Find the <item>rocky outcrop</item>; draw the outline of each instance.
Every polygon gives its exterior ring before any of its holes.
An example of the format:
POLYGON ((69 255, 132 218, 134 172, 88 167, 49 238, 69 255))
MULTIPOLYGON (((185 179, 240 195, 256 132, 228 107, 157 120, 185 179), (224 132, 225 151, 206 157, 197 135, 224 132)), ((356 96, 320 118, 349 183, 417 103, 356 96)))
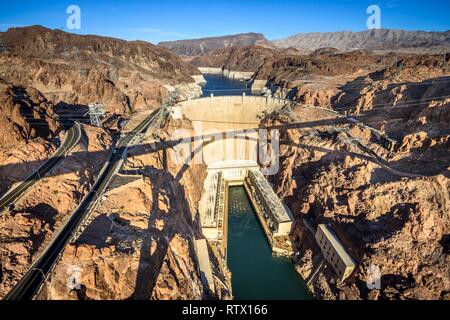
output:
MULTIPOLYGON (((312 284, 313 291, 322 298, 355 299, 450 299, 449 257, 446 248, 445 240, 450 230, 450 217, 448 216, 449 184, 448 178, 441 176, 430 179, 411 179, 403 181, 388 182, 375 185, 370 184, 372 168, 363 161, 349 158, 329 164, 319 169, 310 182, 300 181, 308 187, 297 190, 299 197, 295 201, 300 207, 300 215, 315 215, 315 223, 327 223, 331 225, 353 257, 358 261, 358 267, 352 277, 342 284, 338 284, 328 270, 324 275, 328 290, 320 289, 320 280, 312 284), (371 266, 379 267, 381 271, 381 288, 372 290, 366 285, 371 266)), ((320 255, 316 243, 304 244, 299 246, 302 253, 311 252, 316 256, 320 255)), ((309 237, 308 231, 299 231, 303 237, 309 237)), ((302 274, 306 277, 311 275, 307 273, 302 274)))
POLYGON ((54 111, 54 107, 40 92, 33 88, 26 88, 19 86, 9 85, 0 94, 0 125, 3 134, 0 137, 0 148, 10 147, 20 143, 39 138, 46 140, 52 139, 60 130, 61 126, 54 111))
POLYGON ((318 86, 305 84, 297 87, 292 91, 291 96, 294 100, 298 102, 303 104, 321 107, 327 107, 331 106, 331 102, 334 97, 340 92, 335 86, 329 85, 318 86))
POLYGON ((24 274, 52 239, 55 234, 65 223, 76 207, 91 188, 101 168, 108 157, 112 139, 104 130, 87 126, 83 126, 85 136, 66 158, 62 160, 60 165, 56 167, 32 187, 16 202, 13 210, 9 210, 0 216, 0 297, 4 297, 7 293, 24 274))
POLYGON ((197 67, 211 67, 220 68, 231 71, 254 72, 258 70, 260 66, 264 63, 265 59, 275 55, 276 51, 268 48, 257 46, 249 46, 245 47, 233 47, 215 50, 208 53, 208 54, 195 58, 190 62, 197 67))
POLYGON ((354 74, 361 70, 375 70, 383 63, 388 63, 391 61, 396 61, 394 57, 389 56, 385 57, 360 51, 353 51, 355 52, 328 54, 317 54, 298 56, 277 56, 273 59, 267 59, 258 71, 256 79, 269 79, 277 84, 283 81, 296 80, 302 77, 310 75, 325 76, 329 77, 343 75, 354 74))
MULTIPOLYGON (((154 143, 152 133, 148 132, 141 146, 129 151, 122 175, 117 177, 96 210, 92 213, 85 227, 77 240, 65 249, 61 260, 50 277, 50 281, 40 298, 49 299, 106 299, 110 300, 127 299, 143 300, 154 299, 169 300, 230 299, 231 293, 218 280, 216 296, 207 295, 201 281, 195 248, 194 240, 202 238, 197 221, 197 208, 206 174, 204 164, 180 164, 171 147, 154 143), (80 287, 72 288, 67 286, 68 272, 75 266, 80 272, 80 287)), ((183 124, 169 121, 159 133, 164 141, 170 141, 170 134, 173 129, 182 126, 192 129, 191 123, 183 120, 183 124)), ((223 282, 227 282, 217 262, 213 259, 212 263, 215 276, 223 282)))
POLYGON ((0 194, 2 195, 15 183, 23 180, 34 170, 40 167, 53 153, 57 147, 58 134, 61 133, 62 125, 58 117, 54 111, 54 105, 46 100, 40 92, 33 88, 11 85, 4 81, 0 93, 0 194))
POLYGON ((341 91, 332 99, 332 107, 340 112, 357 116, 362 115, 364 122, 384 132, 389 136, 399 141, 398 146, 398 153, 393 160, 402 165, 406 165, 406 161, 412 170, 422 171, 428 167, 430 173, 445 170, 448 166, 449 156, 447 152, 449 144, 450 132, 445 124, 449 119, 449 98, 450 90, 448 84, 450 74, 446 68, 449 57, 438 55, 415 55, 403 57, 394 64, 380 71, 353 80, 341 87, 341 91))
POLYGON ((170 49, 173 52, 179 55, 192 56, 197 56, 204 55, 214 50, 233 47, 241 47, 257 45, 262 47, 273 48, 273 46, 262 34, 256 33, 245 33, 243 34, 232 35, 226 36, 187 40, 181 40, 169 42, 162 42, 157 45, 170 49))
MULTIPOLYGON (((280 137, 280 171, 271 179, 277 192, 294 213, 297 224, 293 237, 296 244, 296 270, 309 282, 311 290, 318 299, 450 299, 450 258, 448 248, 448 236, 450 232, 449 199, 450 181, 448 176, 437 174, 431 177, 408 178, 398 172, 394 175, 376 162, 348 139, 345 135, 360 139, 365 145, 371 142, 365 131, 351 125, 339 126, 339 131, 331 124, 318 127, 282 130, 280 137), (339 283, 332 267, 326 263, 315 275, 323 257, 313 235, 309 230, 307 224, 314 227, 323 223, 330 225, 357 264, 357 268, 345 282, 339 283), (375 267, 381 270, 381 287, 377 289, 366 285, 375 267)), ((330 116, 313 108, 305 109, 298 107, 292 111, 296 118, 304 121, 323 120, 330 116)), ((272 115, 264 120, 264 124, 269 126, 292 121, 288 116, 272 115)), ((412 167, 392 161, 398 169, 408 172, 412 167)), ((448 148, 440 154, 448 158, 448 148)), ((427 165, 434 165, 430 159, 427 165)))
POLYGON ((182 208, 168 198, 175 196, 159 181, 160 190, 157 194, 152 190, 155 177, 151 179, 146 178, 123 186, 106 194, 107 200, 103 201, 91 218, 92 222, 81 235, 77 242, 69 245, 55 271, 56 276, 52 277, 52 281, 47 289, 47 299, 111 299, 115 300, 136 299, 193 299, 197 300, 202 298, 201 285, 197 276, 195 264, 189 241, 185 237, 190 233, 186 228, 182 208), (67 286, 67 271, 75 265, 81 272, 81 289, 73 290, 67 286))
POLYGON ((35 170, 41 167, 52 155, 56 150, 57 146, 53 143, 38 138, 27 143, 23 142, 7 148, 0 148, 0 194, 3 196, 14 184, 22 181, 30 175, 35 170))
POLYGON ((7 81, 37 88, 46 97, 55 104, 86 105, 94 102, 106 104, 108 111, 122 114, 159 105, 168 94, 163 85, 173 85, 195 83, 191 76, 201 74, 197 69, 167 50, 142 41, 131 42, 115 39, 96 36, 88 36, 66 33, 59 30, 52 30, 38 26, 21 28, 13 28, 4 33, 0 33, 0 39, 7 50, 0 54, 0 76, 7 81))

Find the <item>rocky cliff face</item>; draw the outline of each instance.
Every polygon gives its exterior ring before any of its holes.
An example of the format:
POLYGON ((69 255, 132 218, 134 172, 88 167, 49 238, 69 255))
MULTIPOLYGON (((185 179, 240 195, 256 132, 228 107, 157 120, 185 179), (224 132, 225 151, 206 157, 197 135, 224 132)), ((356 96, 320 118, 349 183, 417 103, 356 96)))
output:
MULTIPOLYGON (((77 240, 66 248, 63 256, 51 276, 51 280, 40 298, 51 299, 134 299, 138 300, 159 299, 165 300, 229 299, 232 293, 219 282, 215 283, 217 291, 215 296, 207 295, 200 278, 194 240, 201 238, 198 222, 197 208, 206 174, 204 165, 198 164, 183 165, 175 158, 172 147, 153 143, 153 136, 149 132, 142 144, 133 150, 129 150, 128 158, 123 169, 124 175, 118 176, 96 210, 92 214, 85 228, 77 240), (73 289, 67 286, 68 270, 74 266, 80 269, 80 287, 73 289)), ((168 122, 160 133, 165 140, 169 141, 172 130, 180 126, 191 127, 190 123, 168 122)), ((217 278, 226 283, 225 277, 211 251, 213 258, 213 272, 217 278)))
POLYGON ((343 86, 339 92, 331 100, 331 106, 340 112, 363 117, 364 122, 384 132, 399 141, 399 151, 396 160, 400 162, 401 154, 415 153, 414 160, 409 162, 411 168, 429 167, 431 172, 438 167, 444 168, 448 160, 448 154, 444 152, 448 147, 449 130, 445 123, 449 118, 449 99, 450 89, 448 85, 450 73, 446 67, 449 57, 438 55, 415 55, 403 57, 387 68, 364 77, 359 77, 343 86))
POLYGON ((44 28, 39 26, 21 28, 14 28, 0 34, 0 39, 6 49, 0 55, 0 77, 9 82, 35 87, 55 104, 61 102, 74 105, 86 105, 93 102, 104 103, 110 112, 123 113, 158 105, 167 93, 164 85, 195 83, 191 76, 200 74, 198 70, 167 50, 149 43, 139 41, 129 42, 117 39, 94 36, 82 36, 44 28))
POLYGON ((258 46, 247 46, 245 47, 234 47, 214 50, 202 56, 194 58, 191 62, 194 65, 198 67, 210 67, 221 68, 232 71, 249 71, 253 72, 257 71, 267 58, 273 57, 276 53, 274 50, 258 46))
POLYGON ((41 138, 45 140, 49 140, 54 137, 61 128, 61 126, 54 111, 54 107, 40 92, 33 88, 27 88, 19 86, 9 85, 0 92, 0 125, 2 132, 0 136, 0 148, 10 147, 25 141, 41 138))
MULTIPOLYGON (((368 129, 335 125, 284 131, 282 135, 281 170, 273 180, 277 192, 290 206, 298 222, 295 234, 298 252, 297 269, 304 278, 311 281, 310 288, 320 299, 450 299, 448 236, 450 232, 450 221, 448 204, 449 194, 450 133, 444 123, 449 120, 448 81, 448 55, 398 55, 378 56, 365 52, 344 54, 345 59, 340 66, 332 59, 343 54, 332 52, 316 52, 312 61, 304 61, 304 69, 297 67, 284 74, 280 68, 268 67, 275 81, 289 89, 295 100, 311 105, 324 106, 349 114, 399 140, 398 151, 390 153, 372 144, 375 140, 368 129), (343 283, 339 283, 331 266, 327 264, 311 279, 321 263, 323 257, 312 233, 308 231, 307 224, 315 226, 320 223, 326 223, 330 225, 359 266, 352 276, 343 283), (381 271, 381 289, 371 289, 366 284, 372 267, 379 267, 381 271), (356 138, 386 161, 387 166, 381 165, 351 141, 356 138), (357 69, 365 60, 375 69, 357 69)), ((299 108, 294 110, 296 120, 306 122, 323 118, 318 109, 312 116, 299 108)), ((288 122, 293 120, 277 116, 277 121, 288 122)))
POLYGON ((254 75, 254 79, 264 81, 276 97, 288 98, 303 104, 329 108, 350 115, 360 115, 364 122, 401 141, 405 151, 417 141, 417 145, 428 146, 444 148, 448 141, 443 137, 449 132, 443 125, 448 116, 449 78, 450 74, 448 69, 449 55, 418 55, 396 54, 380 55, 367 51, 339 52, 326 47, 307 56, 290 56, 276 55, 266 58, 254 75))
POLYGON ((448 93, 446 82, 448 81, 449 72, 447 65, 450 59, 450 55, 409 55, 396 57, 396 61, 385 66, 379 65, 380 70, 375 72, 370 73, 365 76, 356 78, 342 86, 342 94, 335 97, 335 109, 349 110, 349 113, 357 113, 373 109, 374 108, 387 106, 391 102, 392 106, 402 104, 406 100, 417 102, 423 99, 427 101, 434 99, 445 98, 448 93), (345 95, 348 98, 352 95, 352 99, 346 99, 345 103, 342 101, 345 95))
POLYGON ((235 47, 251 46, 255 45, 264 47, 273 48, 273 46, 262 34, 256 33, 246 33, 242 34, 232 35, 220 37, 213 37, 198 39, 186 40, 182 40, 170 42, 162 42, 157 45, 170 49, 173 52, 179 55, 192 56, 197 56, 206 54, 211 51, 224 48, 235 47))
POLYGON ((40 92, 33 88, 28 88, 20 86, 15 86, 4 82, 0 87, 0 178, 0 194, 4 194, 13 184, 26 178, 34 170, 40 167, 51 155, 56 150, 57 146, 55 139, 62 129, 62 125, 54 110, 54 105, 45 98, 40 92))
MULTIPOLYGON (((0 298, 5 296, 8 292, 27 271, 30 266, 50 242, 57 231, 61 228, 71 215, 76 207, 91 188, 103 164, 108 158, 112 140, 109 134, 102 129, 83 125, 84 137, 66 158, 62 160, 60 165, 56 167, 31 188, 16 202, 13 210, 9 210, 0 216, 0 298)), ((20 162, 15 166, 20 167, 20 162)))
POLYGON ((176 203, 169 185, 159 179, 164 179, 162 175, 151 179, 144 178, 124 185, 106 194, 107 198, 93 214, 91 223, 76 242, 67 247, 47 290, 47 299, 122 299, 135 299, 139 300, 154 299, 202 299, 201 284, 197 276, 192 245, 186 237, 192 237, 180 202, 176 203), (67 271, 71 265, 81 269, 81 290, 71 290, 67 285, 67 271), (153 190, 157 182, 159 189, 158 193, 153 190))
POLYGON ((277 56, 273 59, 265 61, 256 75, 256 79, 267 79, 275 83, 280 83, 304 78, 311 75, 331 77, 342 75, 347 75, 356 73, 362 70, 375 70, 383 64, 387 64, 395 60, 395 56, 386 56, 376 55, 370 52, 364 51, 355 51, 346 53, 325 51, 318 50, 310 55, 292 56, 277 56))
MULTIPOLYGON (((290 207, 295 216, 297 226, 293 236, 297 250, 296 267, 299 273, 310 282, 310 288, 319 299, 450 299, 450 279, 448 241, 450 232, 449 199, 450 182, 447 167, 436 167, 433 159, 429 158, 420 168, 413 168, 406 162, 398 161, 398 155, 383 154, 382 150, 372 145, 370 133, 350 124, 338 125, 326 124, 319 126, 281 130, 280 172, 271 178, 276 191, 290 207), (357 267, 352 276, 340 284, 332 267, 327 262, 312 279, 323 258, 312 232, 308 230, 306 223, 315 227, 320 223, 329 224, 357 263, 357 267), (357 138, 381 156, 387 158, 388 166, 398 171, 387 170, 351 141, 357 138), (367 284, 372 267, 379 267, 381 271, 381 289, 370 289, 367 284), (430 165, 435 170, 431 177, 427 169, 430 165), (416 177, 406 176, 412 171, 416 173, 416 177)), ((271 115, 263 122, 269 126, 300 120, 304 122, 331 119, 331 115, 324 111, 297 106, 289 117, 282 115, 271 115)), ((449 152, 448 146, 433 156, 448 158, 449 152)), ((401 155, 415 161, 418 153, 409 153, 401 155)), ((427 122, 436 118, 432 112, 424 116, 427 122)), ((432 152, 429 147, 420 153, 432 152)), ((440 135, 449 137, 443 130, 440 135)), ((416 115, 409 120, 416 122, 416 115)))
POLYGON ((310 52, 325 47, 333 47, 345 51, 360 49, 411 52, 440 52, 444 53, 448 52, 450 45, 450 31, 441 32, 408 31, 400 30, 380 29, 382 30, 371 30, 359 32, 338 32, 316 33, 300 33, 287 38, 273 41, 274 46, 286 48, 289 47, 294 47, 305 52, 310 52))
MULTIPOLYGON (((299 206, 300 215, 315 215, 315 223, 329 223, 359 265, 352 277, 342 284, 337 283, 332 270, 329 266, 312 284, 313 292, 321 298, 332 299, 450 299, 449 257, 447 249, 446 238, 450 229, 450 220, 448 214, 448 196, 449 180, 442 175, 435 178, 401 180, 371 184, 372 174, 376 169, 357 159, 348 158, 333 161, 318 169, 310 182, 301 178, 297 181, 302 185, 296 192, 295 205, 299 206), (378 266, 381 271, 381 289, 371 291, 366 284, 371 266, 378 266)), ((313 257, 321 256, 316 243, 304 240, 300 246, 300 251, 307 257, 311 251, 313 257)), ((305 278, 312 274, 305 267, 310 264, 316 269, 318 262, 307 258, 299 264, 299 270, 305 278)), ((307 231, 299 230, 300 237, 311 238, 307 231)), ((299 229, 304 229, 304 224, 300 224, 299 229)))

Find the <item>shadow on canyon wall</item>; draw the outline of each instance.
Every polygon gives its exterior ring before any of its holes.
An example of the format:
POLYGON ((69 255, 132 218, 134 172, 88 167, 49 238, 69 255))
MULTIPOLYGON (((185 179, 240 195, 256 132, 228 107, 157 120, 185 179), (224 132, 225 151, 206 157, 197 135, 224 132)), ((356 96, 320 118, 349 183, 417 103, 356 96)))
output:
MULTIPOLYGON (((128 298, 136 300, 147 300, 152 297, 152 293, 155 287, 170 243, 174 236, 181 231, 183 222, 189 225, 190 229, 195 230, 192 224, 192 218, 197 216, 190 211, 184 189, 180 182, 170 174, 167 165, 167 151, 163 151, 163 170, 152 168, 153 174, 147 177, 150 178, 152 187, 152 206, 149 217, 147 234, 152 234, 151 238, 145 238, 141 246, 140 253, 140 260, 136 280, 135 292, 128 298), (164 189, 168 194, 170 210, 169 214, 162 212, 158 206, 158 198, 161 192, 160 186, 164 186, 164 189), (165 228, 162 230, 157 229, 155 226, 157 220, 164 222, 165 228), (155 252, 151 251, 152 238, 155 238, 157 243, 155 252), (177 194, 176 199, 182 199, 176 203, 174 194, 177 194), (173 226, 173 220, 177 222, 173 226)), ((186 237, 189 243, 189 252, 191 259, 195 260, 193 237, 186 237)), ((180 179, 184 173, 178 173, 180 179)))
MULTIPOLYGON (((152 204, 147 223, 147 229, 131 226, 129 221, 120 218, 115 214, 103 214, 95 218, 86 228, 75 243, 79 245, 83 244, 94 245, 98 248, 109 246, 108 238, 117 246, 116 250, 129 253, 134 249, 131 240, 138 238, 140 244, 140 255, 134 291, 127 299, 134 300, 147 300, 151 299, 171 241, 176 234, 184 234, 189 244, 189 253, 192 260, 196 263, 196 256, 193 250, 194 246, 193 239, 199 236, 198 231, 195 226, 198 222, 198 217, 191 212, 183 186, 179 182, 183 174, 182 169, 177 174, 178 180, 170 174, 167 165, 167 151, 163 151, 163 170, 152 167, 143 167, 138 172, 150 180, 152 191, 152 204), (161 193, 168 194, 169 212, 162 211, 158 204, 161 193), (164 229, 157 228, 156 224, 163 222, 164 229), (127 239, 126 234, 134 234, 133 239, 127 239)), ((86 299, 86 288, 82 288, 76 292, 80 299, 86 299)))
MULTIPOLYGON (((283 130, 292 129, 311 128, 324 126, 337 125, 348 123, 348 120, 344 119, 332 119, 294 123, 271 126, 264 129, 275 130, 273 129, 283 130)), ((29 166, 39 167, 45 163, 48 159, 43 159, 45 160, 33 161, 25 163, 5 164, 7 165, 0 166, 0 172, 4 177, 10 172, 14 172, 26 170, 29 166)), ((66 159, 77 161, 77 159, 82 159, 86 157, 96 156, 98 154, 106 152, 104 151, 97 152, 72 152, 66 157, 57 157, 53 159, 56 161, 60 161, 66 159)), ((171 147, 181 143, 186 143, 185 141, 175 140, 170 140, 157 144, 157 148, 171 147)), ((450 161, 442 164, 442 169, 438 169, 433 173, 424 174, 430 176, 435 175, 439 173, 450 165, 450 161)), ((215 138, 215 135, 207 135, 203 136, 196 136, 190 137, 192 140, 197 139, 205 139, 215 138)), ((139 148, 143 154, 147 153, 147 147, 155 147, 151 144, 138 146, 144 148, 139 148)), ((317 148, 317 150, 326 152, 327 150, 319 147, 309 146, 300 144, 296 147, 317 148)), ((58 175, 58 166, 49 174, 54 175, 58 175)), ((235 134, 242 134, 246 132, 245 130, 236 130, 235 134)), ((357 156, 368 160, 367 156, 354 154, 357 156)), ((222 134, 222 138, 225 139, 226 132, 218 132, 222 134)), ((257 130, 261 128, 247 129, 250 130, 257 130)), ((236 139, 242 139, 239 135, 236 139)), ((139 155, 139 151, 134 154, 139 155)), ((253 138, 245 138, 250 140, 253 138)))

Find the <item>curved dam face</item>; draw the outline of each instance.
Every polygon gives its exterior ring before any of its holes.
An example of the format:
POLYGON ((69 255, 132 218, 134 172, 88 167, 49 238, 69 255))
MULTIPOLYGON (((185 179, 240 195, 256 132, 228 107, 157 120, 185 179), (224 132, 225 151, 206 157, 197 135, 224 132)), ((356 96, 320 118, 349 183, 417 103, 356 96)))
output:
POLYGON ((258 96, 244 96, 224 96, 203 98, 185 101, 176 106, 172 114, 174 118, 186 118, 190 120, 194 128, 194 136, 199 139, 202 138, 202 156, 206 165, 219 161, 234 160, 243 160, 258 161, 258 142, 262 136, 267 136, 267 131, 258 129, 261 119, 264 113, 269 113, 284 106, 285 102, 281 100, 258 96))
POLYGON ((179 104, 182 110, 183 115, 192 121, 217 122, 223 123, 225 128, 233 128, 237 129, 252 128, 245 124, 257 125, 261 120, 257 117, 264 112, 269 112, 281 107, 286 103, 282 100, 260 96, 220 96, 218 97, 209 97, 184 101, 179 104), (229 123, 231 126, 234 122, 236 126, 227 127, 229 123))
MULTIPOLYGON (((258 96, 246 96, 242 91, 250 91, 243 82, 222 78, 206 76, 205 92, 217 94, 230 94, 230 96, 207 97, 180 103, 172 111, 172 117, 190 121, 180 121, 175 124, 187 127, 180 137, 190 137, 177 145, 195 145, 190 149, 184 150, 183 155, 201 153, 202 157, 197 158, 208 167, 198 211, 203 236, 212 248, 223 267, 231 271, 234 299, 309 299, 309 294, 304 282, 294 269, 289 259, 280 257, 273 253, 288 255, 293 253, 289 237, 293 219, 264 177, 263 173, 269 175, 278 172, 278 159, 272 162, 274 154, 278 155, 273 133, 278 130, 267 131, 259 128, 260 123, 265 114, 285 106, 285 101, 258 96), (270 167, 274 172, 267 173, 267 160, 262 156, 264 149, 270 149, 270 167), (242 96, 231 96, 239 93, 240 89, 242 96)), ((212 279, 213 275, 208 268, 203 268, 207 279, 212 279)))

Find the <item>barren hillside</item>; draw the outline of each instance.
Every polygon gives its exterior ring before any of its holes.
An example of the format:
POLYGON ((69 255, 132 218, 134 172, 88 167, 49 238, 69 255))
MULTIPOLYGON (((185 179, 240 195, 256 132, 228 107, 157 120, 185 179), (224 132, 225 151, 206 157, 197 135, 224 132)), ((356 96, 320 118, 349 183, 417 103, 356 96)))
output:
POLYGON ((325 47, 333 47, 345 51, 350 51, 360 49, 407 52, 414 53, 432 53, 440 52, 444 53, 448 52, 450 45, 450 31, 442 32, 409 31, 401 30, 381 29, 379 30, 370 30, 358 32, 351 32, 347 31, 339 32, 313 33, 300 33, 287 38, 273 41, 275 46, 285 48, 290 47, 294 47, 302 51, 310 52, 325 47))
POLYGON ((123 113, 157 106, 168 92, 163 86, 194 83, 191 76, 200 74, 196 68, 184 62, 170 51, 148 43, 139 41, 129 42, 117 39, 95 36, 88 36, 72 34, 37 26, 21 28, 14 28, 0 34, 0 40, 4 46, 4 51, 0 53, 0 77, 9 82, 34 87, 39 90, 52 102, 76 105, 86 105, 93 102, 104 103, 110 112, 123 113))
POLYGON ((170 49, 173 52, 179 55, 192 56, 204 55, 214 50, 235 47, 253 46, 254 45, 270 48, 274 47, 262 34, 256 33, 244 33, 246 34, 241 34, 218 37, 212 37, 199 39, 185 40, 181 40, 169 42, 162 42, 157 45, 170 49))

